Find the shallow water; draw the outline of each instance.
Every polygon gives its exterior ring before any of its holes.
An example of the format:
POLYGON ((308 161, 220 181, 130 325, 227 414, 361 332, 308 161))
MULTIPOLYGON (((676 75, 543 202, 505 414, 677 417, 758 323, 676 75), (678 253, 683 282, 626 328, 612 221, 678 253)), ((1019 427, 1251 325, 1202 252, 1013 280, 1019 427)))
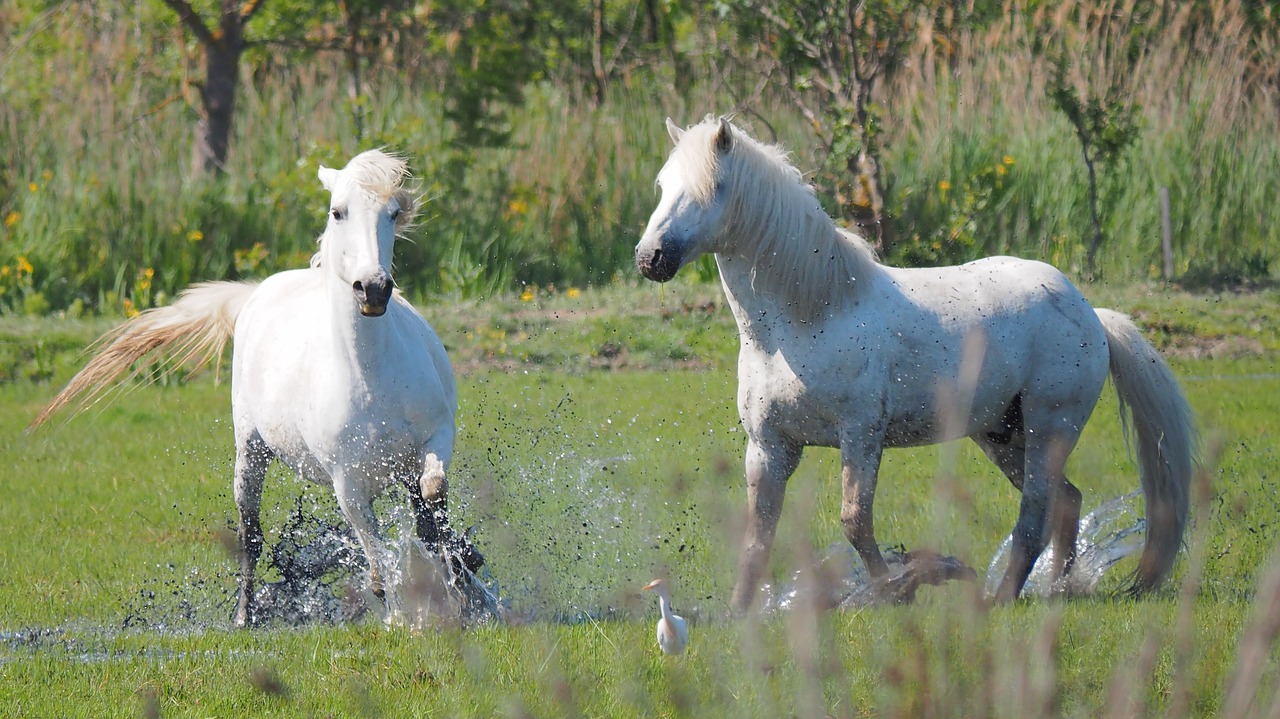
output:
MULTIPOLYGON (((1058 582, 1052 582, 1049 577, 1054 554, 1052 544, 1043 552, 1034 566, 1021 595, 1045 597, 1062 592, 1073 595, 1085 595, 1094 593, 1109 570, 1120 561, 1141 551, 1145 535, 1145 519, 1138 516, 1138 505, 1142 500, 1141 490, 1106 501, 1081 519, 1076 546, 1077 557, 1070 571, 1058 582)), ((985 588, 988 595, 993 594, 1001 579, 1008 560, 1012 537, 1006 538, 988 566, 985 588)))
MULTIPOLYGON (((1136 492, 1109 500, 1082 518, 1077 543, 1077 559, 1065 579, 1054 584, 1049 578, 1053 554, 1047 548, 1034 566, 1023 591, 1023 596, 1045 597, 1062 592, 1074 595, 1093 594, 1109 570, 1121 560, 1142 550, 1146 522, 1137 515, 1142 492, 1136 492)), ((812 565, 795 572, 790 582, 776 587, 767 586, 762 589, 763 605, 767 612, 784 612, 813 606, 847 609, 875 605, 899 599, 897 595, 887 598, 882 590, 886 582, 874 582, 849 542, 840 541, 830 545, 812 565)), ((986 596, 992 596, 997 589, 1008 561, 1011 539, 1007 537, 988 565, 984 586, 986 596)), ((901 547, 883 547, 882 551, 892 576, 911 571, 912 560, 901 547)), ((960 568, 948 563, 947 568, 954 577, 962 574, 960 568)), ((959 562, 951 558, 940 558, 944 562, 959 562)))

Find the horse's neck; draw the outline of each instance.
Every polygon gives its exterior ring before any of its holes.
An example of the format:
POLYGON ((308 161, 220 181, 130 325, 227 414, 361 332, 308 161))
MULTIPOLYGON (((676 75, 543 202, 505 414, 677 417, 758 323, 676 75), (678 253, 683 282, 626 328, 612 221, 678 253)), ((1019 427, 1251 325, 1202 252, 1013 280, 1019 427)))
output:
POLYGON ((741 226, 737 240, 730 249, 715 255, 723 287, 742 336, 763 339, 762 333, 770 333, 779 325, 801 331, 798 327, 820 323, 837 314, 847 312, 857 303, 860 289, 870 285, 879 269, 873 261, 859 261, 851 254, 858 251, 845 246, 839 230, 824 215, 809 225, 807 237, 749 238, 741 233, 749 231, 748 226, 741 226), (788 244, 803 243, 803 253, 777 251, 788 244), (822 258, 822 262, 812 262, 814 257, 822 258))

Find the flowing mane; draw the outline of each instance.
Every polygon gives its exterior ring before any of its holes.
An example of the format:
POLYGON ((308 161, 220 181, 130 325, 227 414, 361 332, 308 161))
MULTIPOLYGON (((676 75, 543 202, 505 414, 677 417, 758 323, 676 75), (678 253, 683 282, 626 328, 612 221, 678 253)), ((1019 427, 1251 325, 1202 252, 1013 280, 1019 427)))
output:
POLYGON ((723 162, 713 146, 720 119, 711 116, 688 130, 671 155, 680 162, 689 180, 690 193, 701 202, 709 202, 719 181, 728 191, 724 237, 729 251, 741 253, 751 261, 756 275, 770 274, 772 282, 755 285, 776 287, 798 319, 809 321, 824 313, 842 308, 857 298, 860 282, 879 269, 873 249, 863 238, 836 225, 820 205, 812 189, 782 147, 761 143, 733 126, 732 162, 723 162))
POLYGON ((401 190, 404 183, 410 176, 407 163, 404 158, 375 149, 360 153, 350 160, 342 172, 351 174, 352 180, 356 185, 382 202, 389 200, 401 190))
MULTIPOLYGON (((396 219, 395 228, 397 235, 401 235, 413 225, 419 203, 416 190, 404 185, 411 177, 406 159, 400 156, 375 149, 362 152, 351 159, 341 172, 349 176, 354 186, 365 193, 377 204, 387 203, 393 198, 397 200, 401 210, 396 219)), ((310 260, 310 266, 318 268, 321 264, 321 252, 317 251, 310 260)), ((325 237, 323 233, 317 240, 317 245, 322 247, 325 237)))

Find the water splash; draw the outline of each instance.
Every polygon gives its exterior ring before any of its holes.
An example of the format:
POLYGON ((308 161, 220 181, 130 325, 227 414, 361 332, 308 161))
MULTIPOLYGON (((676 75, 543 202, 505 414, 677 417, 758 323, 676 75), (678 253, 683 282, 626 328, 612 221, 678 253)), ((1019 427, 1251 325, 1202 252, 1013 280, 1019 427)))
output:
POLYGON ((882 578, 873 578, 849 542, 840 541, 829 545, 820 559, 811 566, 796 572, 791 582, 776 589, 766 584, 762 589, 762 606, 766 612, 785 612, 803 608, 816 609, 847 609, 912 601, 919 586, 926 584, 939 585, 952 580, 975 581, 977 573, 958 559, 926 551, 907 552, 901 547, 882 547, 881 552, 890 572, 882 578))
MULTIPOLYGON (((762 605, 767 612, 785 612, 801 608, 848 609, 909 600, 918 584, 937 584, 954 579, 976 579, 973 571, 955 558, 917 552, 907 552, 901 547, 883 547, 882 552, 890 571, 886 578, 873 579, 850 544, 842 541, 831 544, 812 565, 796 572, 789 583, 774 587, 767 585, 762 588, 762 605)), ((1047 548, 1035 565, 1022 592, 1023 596, 1047 597, 1059 593, 1078 595, 1094 593, 1107 572, 1117 563, 1141 550, 1146 522, 1138 516, 1137 505, 1142 494, 1138 491, 1105 502, 1081 520, 1077 544, 1077 558, 1067 576, 1057 582, 1049 581, 1054 552, 1047 548)), ((990 597, 998 587, 1008 561, 1011 539, 1007 537, 989 564, 984 583, 985 593, 990 597)))
MULTIPOLYGON (((1076 545, 1077 557, 1070 571, 1057 582, 1051 581, 1050 575, 1055 549, 1051 544, 1041 555, 1034 566, 1022 591, 1022 596, 1034 596, 1045 597, 1060 593, 1079 595, 1094 593, 1108 570, 1121 560, 1135 554, 1141 550, 1145 534, 1145 519, 1139 517, 1137 505, 1142 495, 1141 490, 1109 500, 1082 518, 1076 545)), ((985 588, 988 595, 992 595, 998 587, 1008 561, 1012 537, 1006 538, 990 563, 986 577, 985 588)))
POLYGON ((269 550, 270 564, 282 575, 279 581, 262 583, 254 595, 253 623, 257 625, 280 624, 299 626, 314 624, 338 624, 356 621, 366 612, 366 603, 358 591, 364 575, 365 561, 362 551, 348 527, 304 510, 300 496, 297 506, 281 530, 279 539, 269 550))
POLYGON ((407 521, 401 521, 399 539, 389 549, 384 566, 389 568, 384 577, 385 597, 380 601, 370 596, 367 604, 380 614, 385 623, 417 629, 439 626, 470 626, 504 622, 509 611, 499 595, 499 586, 486 567, 481 567, 479 574, 469 571, 459 557, 447 552, 437 552, 427 548, 415 535, 407 521))

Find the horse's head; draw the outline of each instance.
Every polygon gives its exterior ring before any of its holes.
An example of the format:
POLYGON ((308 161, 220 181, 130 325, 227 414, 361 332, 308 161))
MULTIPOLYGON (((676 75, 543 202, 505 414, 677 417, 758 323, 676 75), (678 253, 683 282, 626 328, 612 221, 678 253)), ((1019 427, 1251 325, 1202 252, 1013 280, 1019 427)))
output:
POLYGON ((641 273, 648 279, 663 282, 671 279, 681 267, 704 253, 717 251, 724 226, 728 193, 725 181, 734 146, 738 139, 734 128, 724 117, 703 122, 687 131, 680 130, 668 117, 666 126, 675 148, 656 179, 661 191, 661 198, 636 249, 636 263, 641 273))
POLYGON ((400 186, 408 173, 405 160, 376 150, 360 153, 341 170, 320 166, 317 177, 332 195, 327 226, 322 238, 321 264, 346 286, 350 287, 362 316, 377 317, 385 313, 394 287, 390 274, 395 237, 411 220, 414 210, 414 196, 400 186))

